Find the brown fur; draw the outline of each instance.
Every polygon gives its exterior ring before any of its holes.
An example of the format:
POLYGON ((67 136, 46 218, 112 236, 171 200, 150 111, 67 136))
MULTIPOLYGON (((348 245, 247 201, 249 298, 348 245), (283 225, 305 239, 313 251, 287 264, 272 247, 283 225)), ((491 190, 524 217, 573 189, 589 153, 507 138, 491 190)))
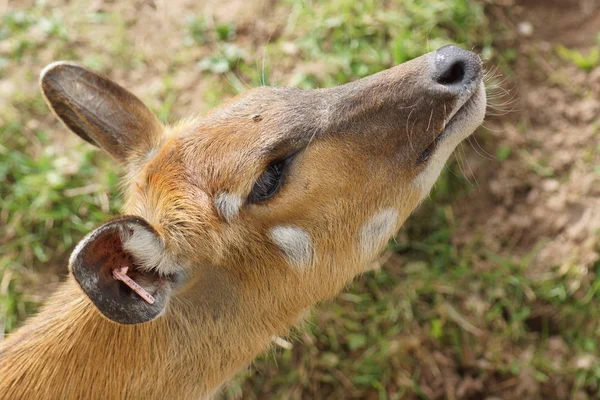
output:
POLYGON ((309 91, 259 87, 204 116, 171 128, 162 128, 135 97, 105 78, 76 66, 50 68, 41 84, 51 108, 67 126, 123 163, 126 172, 124 213, 144 218, 164 240, 166 256, 175 261, 185 277, 184 283, 174 290, 163 316, 138 325, 119 325, 103 317, 70 277, 31 320, 0 344, 0 397, 8 399, 186 399, 207 397, 269 346, 273 335, 286 335, 307 308, 332 297, 365 268, 375 254, 361 254, 357 244, 359 228, 382 208, 398 210, 397 229, 425 195, 412 182, 425 166, 414 161, 440 131, 457 99, 430 84, 427 56, 339 88, 309 91), (253 183, 271 161, 294 150, 299 150, 282 190, 266 204, 244 204, 236 217, 226 222, 215 209, 215 197, 223 191, 246 199, 253 183), (293 268, 267 234, 270 228, 283 225, 300 227, 311 236, 316 255, 307 269, 293 268), (82 102, 80 90, 93 90, 96 98, 108 94, 113 103, 100 107, 82 102), (70 82, 82 78, 87 88, 62 82, 64 75, 70 82), (121 115, 115 108, 122 107, 130 116, 121 115))

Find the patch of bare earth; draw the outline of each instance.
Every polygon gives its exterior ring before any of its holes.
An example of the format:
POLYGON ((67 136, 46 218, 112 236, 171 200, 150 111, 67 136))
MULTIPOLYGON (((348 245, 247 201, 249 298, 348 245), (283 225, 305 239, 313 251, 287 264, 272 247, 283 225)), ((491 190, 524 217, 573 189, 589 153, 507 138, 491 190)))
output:
POLYGON ((524 30, 517 41, 518 55, 513 70, 515 76, 513 80, 518 99, 513 112, 501 118, 492 118, 488 123, 495 148, 506 147, 511 149, 511 155, 503 161, 485 159, 473 153, 469 160, 480 188, 457 206, 460 233, 455 237, 458 243, 470 241, 475 234, 482 233, 486 245, 492 250, 510 256, 521 257, 537 248, 535 260, 531 263, 532 273, 540 273, 552 266, 571 265, 589 268, 599 259, 600 237, 600 174, 597 169, 600 164, 600 67, 587 72, 555 55, 554 46, 559 43, 576 46, 584 54, 595 46, 600 24, 589 23, 600 20, 600 5, 588 10, 586 1, 523 1, 503 10, 516 31, 524 30), (531 30, 521 28, 529 25, 531 30))
MULTIPOLYGON (((580 300, 597 278, 594 267, 600 258, 600 66, 586 72, 571 62, 557 57, 555 49, 558 44, 586 53, 598 45, 597 36, 600 31, 600 3, 592 1, 550 0, 531 1, 507 0, 504 7, 492 8, 493 16, 514 29, 517 55, 509 83, 518 100, 515 104, 501 107, 514 110, 506 115, 489 118, 485 125, 491 132, 484 148, 493 155, 502 147, 512 151, 506 160, 490 159, 473 150, 467 153, 470 179, 477 182, 477 188, 455 205, 457 231, 453 238, 456 247, 479 241, 488 249, 518 263, 528 258, 526 273, 533 279, 544 279, 550 276, 565 275, 568 282, 568 295, 580 300)), ((443 379, 433 376, 421 378, 423 384, 434 389, 434 398, 468 398, 537 399, 596 398, 594 393, 572 392, 572 384, 558 374, 544 381, 534 377, 532 369, 523 368, 515 378, 486 373, 489 353, 484 348, 494 348, 493 339, 483 336, 465 353, 474 356, 471 361, 480 373, 475 374, 465 373, 465 364, 443 351, 437 353, 443 368, 443 379)), ((546 345, 536 349, 536 338, 526 346, 502 342, 505 360, 519 360, 525 366, 535 351, 545 351, 557 370, 582 365, 585 356, 574 354, 552 325, 558 311, 550 304, 538 301, 533 293, 527 305, 531 307, 531 315, 527 322, 532 331, 542 332, 545 328, 550 335, 546 345), (540 323, 543 316, 550 323, 543 328, 540 323)), ((582 321, 581 329, 590 324, 597 321, 582 321)), ((483 263, 474 268, 494 268, 483 263)), ((599 307, 591 302, 589 307, 599 307)))

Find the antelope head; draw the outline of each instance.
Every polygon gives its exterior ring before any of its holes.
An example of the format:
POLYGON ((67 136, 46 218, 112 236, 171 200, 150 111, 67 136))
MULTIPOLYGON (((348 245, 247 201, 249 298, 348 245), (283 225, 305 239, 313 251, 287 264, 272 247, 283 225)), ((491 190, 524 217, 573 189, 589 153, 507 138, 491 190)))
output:
POLYGON ((192 303, 196 311, 217 320, 246 311, 249 323, 267 326, 291 325, 301 310, 335 295, 373 260, 429 191, 453 149, 482 123, 487 103, 479 56, 450 45, 388 70, 335 88, 308 90, 262 87, 251 90, 203 116, 172 126, 164 126, 138 98, 109 79, 73 63, 61 62, 49 65, 42 73, 41 86, 49 106, 71 131, 105 151, 124 167, 124 215, 97 228, 81 241, 72 254, 69 267, 79 285, 104 316, 123 325, 149 321, 192 303), (112 275, 113 269, 128 266, 128 275, 156 299, 151 305, 112 275))

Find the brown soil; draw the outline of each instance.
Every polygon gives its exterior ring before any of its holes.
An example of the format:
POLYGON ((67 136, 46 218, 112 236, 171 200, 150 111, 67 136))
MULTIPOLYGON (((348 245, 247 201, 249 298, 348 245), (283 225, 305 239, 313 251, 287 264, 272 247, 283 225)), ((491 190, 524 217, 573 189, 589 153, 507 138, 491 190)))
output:
POLYGON ((514 7, 495 10, 518 29, 521 24, 530 23, 533 28, 531 36, 519 36, 516 42, 518 54, 513 70, 517 75, 511 80, 518 101, 514 106, 515 111, 499 118, 492 117, 486 124, 490 129, 493 143, 489 147, 491 152, 504 146, 512 149, 511 157, 501 162, 484 158, 475 152, 469 154, 468 161, 480 188, 456 205, 457 220, 461 221, 456 241, 466 243, 483 231, 485 243, 493 251, 499 251, 509 255, 521 255, 531 252, 541 241, 545 241, 537 256, 536 269, 543 270, 550 266, 574 263, 588 269, 598 258, 599 239, 596 233, 600 228, 600 174, 595 170, 600 162, 599 144, 600 90, 600 67, 586 73, 570 62, 562 60, 553 55, 553 44, 578 45, 584 52, 596 45, 596 35, 600 30, 600 23, 587 23, 591 21, 600 21, 600 6, 590 10, 578 5, 586 2, 556 0, 552 1, 521 1, 514 7))
MULTIPOLYGON (((518 55, 512 68, 516 75, 508 81, 517 103, 509 106, 513 111, 498 117, 489 117, 485 125, 490 131, 483 148, 494 155, 502 147, 513 150, 506 160, 491 158, 476 144, 466 152, 466 161, 470 168, 462 168, 471 181, 477 182, 475 190, 455 204, 454 209, 459 228, 453 239, 456 245, 465 245, 479 239, 485 247, 516 262, 522 261, 526 255, 533 255, 527 272, 533 277, 554 273, 572 276, 569 285, 575 289, 596 279, 593 269, 600 257, 600 66, 586 73, 569 61, 558 58, 554 50, 557 44, 579 49, 584 54, 598 44, 597 36, 600 31, 600 3, 592 1, 561 0, 503 1, 507 6, 491 7, 493 17, 512 27, 516 34, 514 42, 518 55)), ((532 371, 522 371, 518 378, 504 380, 484 373, 478 376, 464 375, 451 356, 438 355, 449 367, 443 371, 443 381, 433 376, 421 378, 421 383, 433 390, 433 398, 443 398, 449 393, 457 398, 482 398, 496 392, 503 399, 539 398, 558 399, 573 398, 568 381, 553 378, 543 384, 533 378, 532 371)), ((532 300, 531 330, 539 330, 541 317, 548 317, 550 335, 555 308, 532 300)), ((559 335, 550 337, 548 351, 559 365, 574 357, 559 335)), ((506 347, 505 352, 521 359, 532 358, 534 348, 527 350, 506 347)), ((574 398, 592 398, 593 394, 578 393, 574 398)))
POLYGON ((600 26, 600 13, 597 12, 597 0, 522 0, 513 2, 515 6, 511 11, 518 17, 517 21, 522 22, 529 20, 535 28, 531 39, 538 40, 543 40, 553 43, 560 43, 571 48, 588 48, 593 45, 600 26))

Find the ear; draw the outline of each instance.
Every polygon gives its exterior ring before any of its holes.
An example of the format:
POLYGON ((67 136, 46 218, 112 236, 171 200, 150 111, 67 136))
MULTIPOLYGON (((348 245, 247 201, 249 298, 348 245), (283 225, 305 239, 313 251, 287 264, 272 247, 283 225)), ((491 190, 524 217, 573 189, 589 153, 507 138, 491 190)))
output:
POLYGON ((123 324, 137 324, 155 319, 164 311, 173 288, 178 282, 179 274, 174 263, 170 263, 165 251, 163 241, 157 232, 143 218, 127 216, 107 223, 94 230, 77 245, 70 259, 70 269, 75 279, 86 294, 104 316, 115 322, 123 324), (127 275, 155 299, 151 305, 123 282, 114 278, 113 271, 123 267, 128 267, 127 275))
POLYGON ((157 117, 134 95, 111 80, 74 63, 57 62, 47 66, 40 75, 40 87, 48 105, 60 120, 71 130, 86 141, 103 149, 119 161, 124 161, 131 156, 143 156, 160 145, 164 129, 157 117))

